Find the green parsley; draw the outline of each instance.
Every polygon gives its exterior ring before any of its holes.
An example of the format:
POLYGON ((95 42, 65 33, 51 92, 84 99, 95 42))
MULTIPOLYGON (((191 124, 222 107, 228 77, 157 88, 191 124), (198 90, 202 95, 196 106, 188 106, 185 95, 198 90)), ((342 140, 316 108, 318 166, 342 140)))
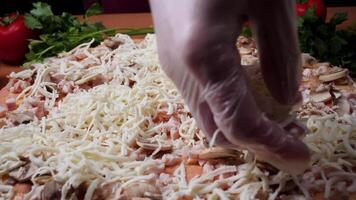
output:
POLYGON ((103 24, 99 22, 92 24, 87 21, 88 17, 101 13, 101 9, 98 4, 94 4, 86 11, 85 15, 84 22, 79 21, 76 17, 68 13, 64 12, 60 15, 54 15, 49 5, 45 3, 39 2, 33 4, 34 8, 30 12, 25 14, 25 23, 28 28, 36 30, 40 33, 39 38, 34 40, 30 40, 29 47, 29 51, 26 55, 27 61, 36 62, 42 61, 44 58, 56 55, 61 52, 70 50, 80 44, 94 39, 93 45, 96 45, 108 36, 114 35, 116 33, 115 29, 106 29, 103 24))

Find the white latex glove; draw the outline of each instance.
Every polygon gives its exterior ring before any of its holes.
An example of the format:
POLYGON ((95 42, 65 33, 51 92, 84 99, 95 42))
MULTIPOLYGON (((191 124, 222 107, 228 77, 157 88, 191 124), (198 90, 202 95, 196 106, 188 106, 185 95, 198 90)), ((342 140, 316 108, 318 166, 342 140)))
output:
POLYGON ((217 144, 231 148, 248 149, 261 159, 285 171, 295 174, 303 172, 309 165, 310 156, 307 146, 292 134, 288 134, 280 125, 267 118, 258 107, 247 83, 246 72, 240 64, 240 59, 235 44, 237 38, 241 31, 244 20, 247 16, 255 26, 263 78, 270 93, 280 104, 291 105, 300 99, 298 88, 300 77, 300 54, 297 41, 294 10, 294 1, 290 0, 152 0, 150 1, 157 38, 159 59, 164 70, 177 86, 189 107, 199 126, 210 139, 216 130, 220 130, 216 142, 217 144))

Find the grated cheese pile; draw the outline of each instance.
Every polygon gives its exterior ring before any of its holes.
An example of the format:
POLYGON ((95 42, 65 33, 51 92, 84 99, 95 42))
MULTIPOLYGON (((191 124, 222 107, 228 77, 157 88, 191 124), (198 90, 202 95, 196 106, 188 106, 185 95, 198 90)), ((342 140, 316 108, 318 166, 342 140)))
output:
MULTIPOLYGON (((68 199, 75 189, 85 185, 86 189, 84 199, 95 199, 99 189, 111 184, 117 184, 113 196, 130 198, 133 188, 140 197, 144 196, 153 199, 181 199, 185 198, 202 199, 273 199, 291 196, 307 199, 312 196, 311 191, 324 191, 324 197, 330 197, 335 191, 352 193, 356 191, 356 120, 353 115, 326 115, 319 117, 310 117, 307 122, 309 133, 304 139, 312 151, 313 157, 313 167, 301 177, 294 177, 282 172, 272 172, 255 160, 251 154, 244 152, 243 163, 214 163, 206 161, 198 161, 203 168, 203 175, 187 179, 187 169, 181 160, 206 148, 205 139, 189 112, 176 88, 159 67, 154 35, 148 35, 142 42, 135 44, 128 36, 120 34, 110 39, 119 43, 117 48, 111 49, 104 45, 90 49, 90 43, 83 44, 69 52, 48 59, 43 63, 16 74, 11 74, 12 78, 26 78, 36 75, 32 85, 25 88, 17 99, 25 102, 32 98, 44 97, 44 106, 48 113, 45 117, 35 119, 27 124, 12 126, 10 122, 0 130, 0 178, 25 163, 24 158, 28 159, 35 171, 31 178, 32 190, 25 196, 33 200, 44 187, 40 178, 49 177, 61 185, 61 199, 68 199), (152 151, 145 150, 136 144, 140 138, 148 139, 158 146, 152 151), (57 76, 67 82, 57 84, 50 79, 57 76), (167 143, 172 146, 170 151, 160 151, 167 143), (166 167, 175 166, 173 173, 167 172, 166 167), (96 80, 100 81, 87 87, 84 84, 96 80), (61 93, 68 93, 63 99, 61 93), (58 88, 60 84, 67 86, 58 88)), ((13 187, 0 180, 0 199, 9 199, 13 194, 13 187)))

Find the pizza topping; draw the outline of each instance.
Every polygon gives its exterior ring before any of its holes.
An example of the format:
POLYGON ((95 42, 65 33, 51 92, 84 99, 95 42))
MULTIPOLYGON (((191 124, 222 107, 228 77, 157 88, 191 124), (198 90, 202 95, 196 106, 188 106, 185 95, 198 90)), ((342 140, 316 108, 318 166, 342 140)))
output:
POLYGON ((317 60, 309 54, 307 53, 303 53, 301 54, 302 66, 305 68, 313 68, 314 64, 318 63, 317 62, 317 60))
POLYGON ((199 159, 207 160, 208 159, 222 158, 231 157, 236 158, 240 158, 241 156, 241 152, 235 150, 227 149, 220 147, 214 147, 212 148, 206 149, 199 153, 199 159))
POLYGON ((344 77, 347 76, 348 72, 348 70, 346 69, 342 69, 340 68, 335 70, 329 74, 319 76, 319 80, 323 82, 327 82, 336 80, 344 77))
MULTIPOLYGON (((310 98, 312 102, 326 102, 332 99, 333 98, 332 94, 328 91, 323 92, 314 94, 311 95, 310 98)), ((340 97, 342 95, 339 93, 334 93, 334 98, 336 99, 340 97)))
POLYGON ((6 106, 8 111, 12 111, 16 109, 18 107, 16 103, 16 99, 12 97, 11 97, 7 99, 6 98, 5 104, 6 102, 6 106))
MULTIPOLYGON (((308 65, 303 81, 314 80, 314 84, 306 83, 301 89, 305 101, 298 113, 299 118, 307 118, 306 123, 308 132, 303 139, 312 151, 313 166, 304 176, 293 177, 259 161, 248 152, 223 149, 214 147, 207 149, 206 139, 189 112, 178 91, 159 67, 154 36, 147 36, 143 42, 136 44, 126 36, 118 35, 97 48, 90 48, 90 42, 82 44, 69 52, 62 53, 59 57, 48 58, 41 64, 35 64, 30 67, 31 76, 12 74, 13 79, 25 81, 29 80, 31 84, 22 90, 16 99, 20 105, 9 113, 6 119, 17 126, 8 126, 0 130, 0 174, 7 175, 24 164, 20 156, 28 157, 29 161, 36 169, 31 178, 33 186, 27 196, 39 197, 47 191, 46 197, 58 198, 108 199, 117 198, 186 199, 213 198, 232 199, 238 197, 242 199, 268 198, 275 199, 287 191, 306 197, 314 195, 312 189, 325 190, 325 196, 330 196, 340 189, 347 187, 347 192, 355 191, 350 179, 345 174, 354 177, 353 161, 356 157, 354 139, 356 133, 355 118, 352 114, 356 109, 355 98, 333 90, 335 81, 323 83, 318 78, 333 72, 327 64, 318 64, 314 58, 309 57, 303 65, 308 65), (314 99, 320 93, 327 96, 326 100, 314 99), (317 187, 312 188, 310 182, 317 181, 317 187), (339 110, 345 110, 344 115, 338 114, 339 110), (341 104, 347 101, 349 106, 341 104), (328 95, 322 93, 328 90, 328 95)), ((241 58, 258 60, 255 47, 249 39, 239 38, 238 47, 253 49, 241 58)), ((0 180, 0 198, 11 193, 13 187, 0 180)), ((352 81, 344 83, 352 88, 352 81)))
POLYGON ((156 150, 157 152, 162 151, 172 150, 172 146, 166 142, 164 141, 163 143, 157 140, 147 139, 145 139, 141 137, 137 137, 136 140, 137 145, 143 148, 143 149, 152 150, 156 150))
POLYGON ((17 169, 13 170, 9 173, 9 176, 20 182, 29 181, 34 174, 37 169, 37 167, 32 164, 28 163, 26 165, 22 166, 17 169))

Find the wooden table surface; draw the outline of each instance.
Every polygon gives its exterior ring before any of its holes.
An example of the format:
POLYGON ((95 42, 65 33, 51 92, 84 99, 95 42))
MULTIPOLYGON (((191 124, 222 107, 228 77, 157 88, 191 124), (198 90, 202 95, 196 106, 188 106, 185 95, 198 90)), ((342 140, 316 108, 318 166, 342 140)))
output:
MULTIPOLYGON (((142 13, 138 14, 136 13, 134 14, 105 14, 98 16, 94 16, 89 19, 94 22, 97 21, 101 21, 104 25, 108 27, 121 28, 137 28, 152 27, 152 19, 150 13, 142 13)), ((351 24, 356 18, 356 7, 332 7, 328 9, 328 13, 327 18, 330 18, 334 13, 339 12, 348 12, 349 20, 344 23, 341 27, 345 27, 351 24)), ((8 81, 6 76, 13 71, 19 71, 22 69, 18 66, 16 66, 5 64, 0 62, 0 88, 7 84, 8 81)))

